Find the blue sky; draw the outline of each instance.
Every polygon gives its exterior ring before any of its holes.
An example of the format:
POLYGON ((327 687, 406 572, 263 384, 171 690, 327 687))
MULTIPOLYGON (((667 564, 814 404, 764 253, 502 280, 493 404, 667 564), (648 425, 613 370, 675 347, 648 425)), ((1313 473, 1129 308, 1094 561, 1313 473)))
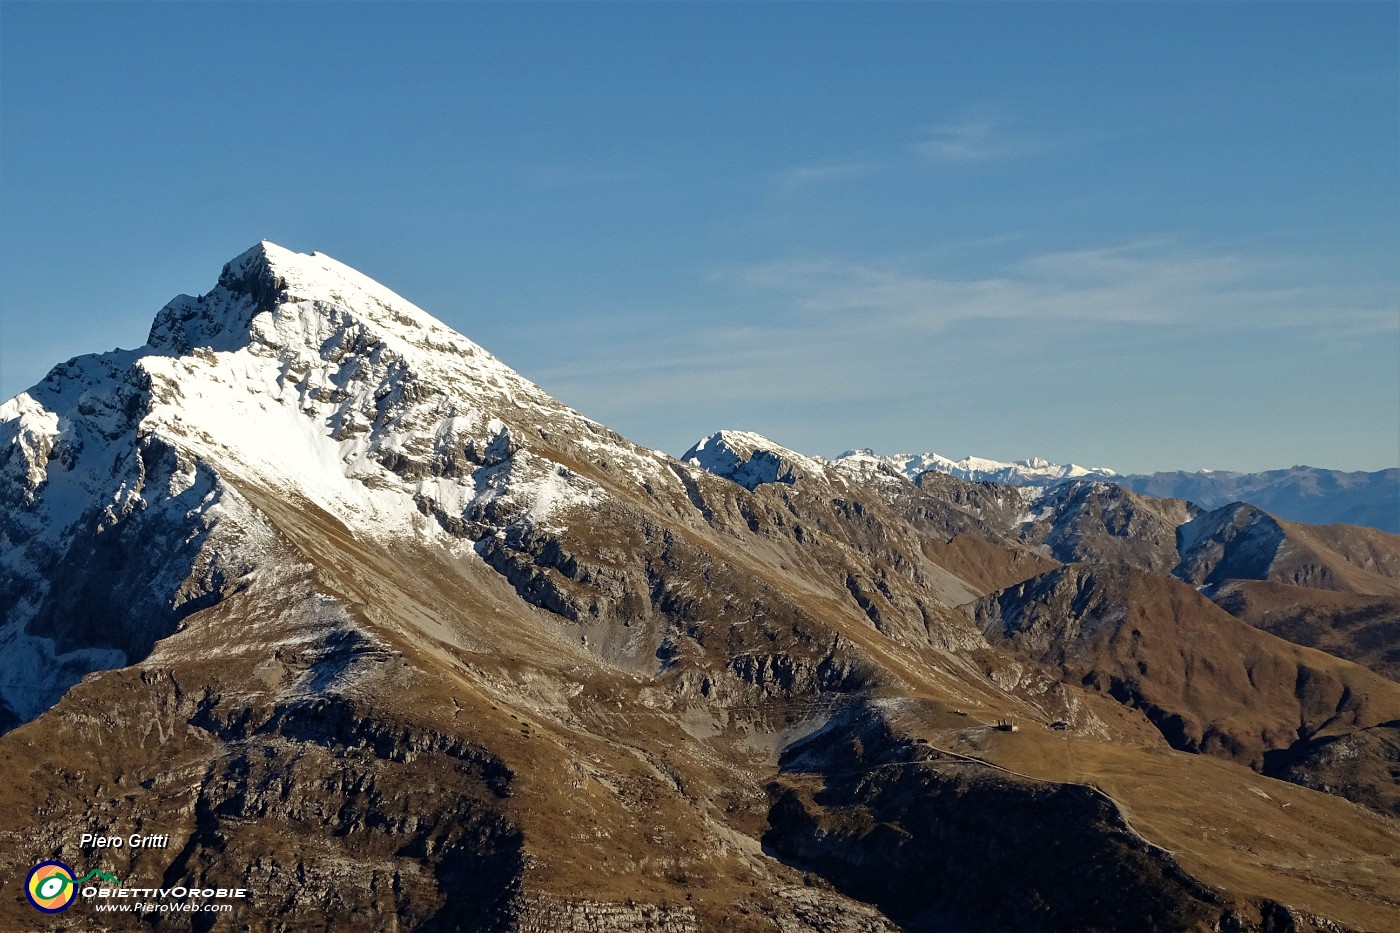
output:
POLYGON ((156 310, 175 294, 208 291, 223 263, 259 239, 329 254, 370 274, 477 341, 560 398, 640 442, 676 453, 715 428, 754 429, 799 450, 831 454, 852 447, 1010 458, 1036 455, 1127 470, 1317 466, 1372 470, 1400 464, 1400 13, 1395 3, 1093 4, 35 4, 4 1, 0 23, 0 397, 15 395, 70 355, 141 344, 156 310))

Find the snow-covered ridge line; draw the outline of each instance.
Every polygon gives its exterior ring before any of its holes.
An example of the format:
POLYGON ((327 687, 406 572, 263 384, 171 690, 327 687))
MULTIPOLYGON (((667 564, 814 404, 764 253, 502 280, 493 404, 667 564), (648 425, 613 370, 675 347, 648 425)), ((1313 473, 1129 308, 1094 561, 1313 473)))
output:
POLYGON ((832 458, 799 453, 754 432, 725 430, 707 436, 681 456, 682 460, 750 487, 773 481, 791 482, 793 472, 820 473, 826 466, 857 479, 886 481, 902 475, 912 481, 925 472, 933 470, 967 480, 1018 486, 1047 486, 1071 479, 1108 479, 1119 475, 1106 468, 1089 468, 1074 464, 1056 464, 1037 458, 1009 463, 974 457, 956 461, 932 453, 880 456, 867 449, 851 450, 832 458))
MULTIPOLYGON (((995 482, 1010 485, 1049 485, 1069 479, 1092 479, 1116 477, 1119 473, 1104 467, 1087 467, 1072 463, 1058 464, 1036 457, 1010 462, 1000 461, 971 456, 955 460, 930 452, 916 454, 898 454, 876 458, 913 480, 930 469, 975 482, 995 482)), ((846 452, 834 458, 835 462, 856 458, 876 457, 870 450, 855 450, 846 452)))
MULTIPOLYGON (((421 500, 439 497, 457 513, 482 496, 464 473, 509 458, 521 438, 553 423, 561 436, 591 437, 610 446, 628 446, 596 423, 563 405, 480 347, 386 287, 322 253, 301 254, 264 241, 227 263, 214 289, 197 297, 179 295, 157 313, 146 347, 62 364, 37 386, 4 406, 0 434, 14 433, 30 497, 48 477, 47 453, 77 424, 112 409, 104 434, 113 439, 156 435, 224 473, 309 499, 363 533, 380 537, 431 532, 421 500), (119 387, 132 404, 112 407, 119 387)), ((525 513, 542 522, 566 501, 547 463, 515 471, 512 485, 525 513), (557 505, 546 510, 529 507, 531 485, 557 505)), ((106 493, 95 473, 88 495, 106 493)), ((575 476, 568 482, 585 498, 584 482, 575 476)), ((68 521, 50 524, 49 533, 62 533, 68 521)))

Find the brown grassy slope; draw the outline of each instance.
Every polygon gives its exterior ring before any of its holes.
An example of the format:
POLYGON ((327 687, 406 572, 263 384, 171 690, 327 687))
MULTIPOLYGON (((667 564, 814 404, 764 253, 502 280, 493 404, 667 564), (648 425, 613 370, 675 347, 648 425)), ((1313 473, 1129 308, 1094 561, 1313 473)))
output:
POLYGON ((926 539, 923 545, 924 552, 932 559, 975 587, 980 596, 1008 587, 1045 572, 1056 566, 1056 561, 1025 548, 1004 543, 973 533, 960 533, 946 541, 939 539, 926 539))
MULTIPOLYGON (((806 911, 787 894, 801 876, 763 853, 758 841, 771 816, 764 788, 776 773, 778 751, 852 698, 917 695, 937 706, 1028 710, 985 678, 969 658, 984 650, 966 618, 952 615, 935 593, 953 584, 917 548, 918 537, 895 513, 854 490, 766 489, 752 495, 713 478, 692 475, 685 493, 618 496, 567 529, 503 534, 496 552, 362 541, 307 504, 242 489, 281 533, 287 553, 270 554, 247 590, 191 619, 139 666, 92 677, 46 716, 0 740, 6 778, 5 877, 20 877, 38 839, 44 851, 76 859, 74 826, 171 826, 173 850, 112 866, 135 876, 246 884, 261 894, 249 922, 266 909, 311 929, 445 928, 516 902, 516 894, 617 905, 635 901, 698 918, 702 929, 769 929, 806 911)), ((826 911, 855 916, 860 907, 818 886, 826 911)), ((1342 897, 1358 913, 1376 905, 1355 886, 1342 897)), ((25 914, 7 886, 0 923, 25 914)), ((578 461, 577 468, 610 483, 608 471, 578 461)), ((977 844, 970 832, 951 839, 953 846, 977 844)), ((173 916, 157 928, 184 929, 173 916)))
POLYGON ((1400 718, 1400 686, 1355 665, 1281 640, 1239 621, 1180 581, 1122 566, 1070 565, 986 598, 971 608, 983 631, 1037 662, 1062 670, 1065 678, 1090 685, 1144 711, 1176 748, 1228 757, 1257 768, 1265 765, 1265 753, 1320 735, 1336 735, 1400 718))
POLYGON ((1222 608, 1251 625, 1298 644, 1319 649, 1362 665, 1393 680, 1400 680, 1400 597, 1355 594, 1263 581, 1240 581, 1228 582, 1210 593, 1212 600, 1222 608))
POLYGON ((1400 596, 1400 536, 1369 528, 1346 525, 1309 525, 1279 520, 1285 534, 1285 543, 1270 570, 1269 579, 1276 582, 1356 593, 1400 596))
MULTIPOLYGON (((4 876, 18 878, 37 855, 78 858, 74 828, 140 824, 172 832, 172 848, 110 864, 123 877, 248 884, 259 900, 238 920, 255 923, 271 911, 304 929, 327 929, 444 928, 527 895, 618 905, 633 901, 693 914, 705 930, 769 929, 803 911, 784 893, 802 887, 799 874, 763 854, 757 842, 769 820, 764 787, 775 771, 777 750, 823 715, 790 674, 829 658, 830 641, 794 636, 794 622, 846 640, 881 671, 878 690, 894 695, 917 691, 944 709, 970 696, 987 706, 1015 702, 959 668, 942 668, 882 631, 825 583, 804 592, 745 555, 742 534, 728 540, 730 556, 758 581, 695 603, 694 627, 671 666, 638 675, 623 651, 616 666, 579 643, 579 625, 520 601, 515 585, 476 559, 360 542, 303 504, 259 502, 312 566, 306 579, 279 579, 272 565, 261 570, 248 590, 196 616, 139 667, 93 676, 46 716, 0 740, 5 783, 4 876), (738 596, 769 601, 769 616, 708 614, 738 596)), ((1367 916, 1385 905, 1353 882, 1333 895, 1343 915, 1367 916)), ((34 922, 9 882, 0 903, 0 924, 34 922)), ((712 532, 696 529, 685 563, 694 571, 712 532)), ((853 915, 857 906, 818 888, 830 910, 853 915)), ((1352 852, 1341 838, 1319 844, 1328 853, 1352 852)), ((1236 857, 1223 847, 1202 857, 1221 864, 1236 857)), ((770 548, 758 512, 756 541, 770 548)), ((157 929, 184 929, 173 916, 157 929)))
MULTIPOLYGON (((747 737, 759 722, 780 732, 788 723, 780 705, 770 715, 749 706, 716 717, 697 694, 695 724, 711 740, 696 745, 679 716, 687 704, 624 671, 609 667, 558 634, 556 621, 520 602, 508 584, 474 559, 454 563, 410 548, 392 551, 352 539, 305 505, 282 510, 316 564, 304 580, 285 581, 268 571, 244 593, 192 617, 187 630, 163 642, 141 666, 91 677, 50 713, 0 740, 5 781, 5 878, 22 878, 26 859, 55 855, 79 862, 76 827, 144 825, 172 833, 170 850, 124 854, 108 866, 121 877, 151 882, 168 878, 250 887, 258 899, 238 916, 241 922, 285 922, 299 929, 467 928, 514 903, 515 894, 616 905, 637 901, 741 929, 767 929, 795 909, 772 892, 800 886, 800 876, 761 856, 752 835, 763 819, 769 751, 747 737), (658 714, 659 699, 681 709, 658 714)), ((32 920, 7 882, 0 929, 32 920)), ((159 929, 184 929, 174 915, 160 920, 159 929)))
POLYGON ((1031 728, 1012 734, 989 732, 962 736, 985 757, 1005 766, 1051 780, 1083 782, 1104 790, 1120 803, 1132 827, 1168 850, 1185 870, 1213 887, 1277 901, 1361 930, 1382 931, 1400 928, 1400 828, 1396 821, 1342 799, 1253 774, 1226 760, 1163 749, 1139 748, 1031 728))

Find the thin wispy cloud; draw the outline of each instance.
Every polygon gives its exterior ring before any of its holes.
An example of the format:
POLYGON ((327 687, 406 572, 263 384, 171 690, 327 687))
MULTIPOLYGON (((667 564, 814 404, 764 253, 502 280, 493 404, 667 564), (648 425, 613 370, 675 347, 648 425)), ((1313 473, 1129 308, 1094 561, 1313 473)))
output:
MULTIPOLYGON (((686 314, 660 309, 618 319, 599 342, 597 317, 577 322, 578 333, 552 335, 571 352, 531 375, 588 411, 606 412, 622 425, 656 423, 655 438, 675 453, 715 426, 733 424, 778 433, 777 439, 828 436, 827 413, 864 412, 861 438, 917 434, 973 405, 992 406, 1004 429, 1040 430, 1034 413, 1047 390, 1070 412, 1093 406, 1169 414, 1191 397, 1243 418, 1272 393, 1285 392, 1317 356, 1361 359, 1374 348, 1400 342, 1400 311, 1391 282, 1358 275, 1323 259, 1220 247, 1206 248, 1161 238, 1072 250, 1028 250, 997 263, 981 258, 979 274, 960 274, 975 258, 949 249, 878 260, 837 257, 750 263, 718 270, 692 294, 686 314), (644 323, 660 317, 688 325, 663 332, 644 323), (1277 354, 1277 365, 1258 365, 1277 354), (1238 356, 1227 348, 1252 348, 1238 356)), ((831 450, 854 442, 832 437, 831 450)))
POLYGON ((1209 324, 1217 328, 1264 329, 1311 327, 1326 331, 1341 326, 1363 331, 1386 332, 1400 328, 1400 319, 1383 283, 1300 284, 1289 276, 1287 262, 1235 255, 1165 250, 1159 241, 1085 250, 1036 253, 1010 263, 988 276, 962 277, 921 269, 907 260, 875 262, 827 259, 754 264, 731 272, 736 283, 808 313, 859 316, 866 326, 911 331, 938 331, 969 320, 1084 321, 1111 324, 1209 324))
POLYGON ((1046 148, 1045 142, 1017 132, 1009 121, 991 116, 980 116, 947 123, 929 128, 922 138, 912 146, 914 150, 924 160, 940 163, 972 163, 1011 159, 1035 153, 1046 148))
POLYGON ((1400 311, 1389 283, 1343 280, 1320 282, 1307 260, 1182 248, 1167 240, 1146 240, 1097 248, 1027 253, 981 276, 959 276, 928 269, 924 258, 872 261, 833 258, 755 263, 717 271, 710 280, 733 310, 727 318, 695 313, 665 316, 697 324, 659 336, 644 321, 655 315, 621 316, 611 325, 595 316, 582 323, 569 358, 539 373, 551 387, 581 394, 608 393, 609 404, 648 407, 669 399, 680 403, 694 392, 711 399, 856 398, 887 393, 920 377, 922 356, 956 345, 970 357, 1039 354, 1049 340, 1061 344, 1079 334, 1092 355, 1092 341, 1107 334, 1193 333, 1206 340, 1298 333, 1315 342, 1393 340, 1400 331, 1400 311), (601 327, 610 335, 606 341, 589 341, 601 327))
POLYGON ((873 161, 861 159, 828 159, 787 167, 776 174, 776 188, 780 193, 789 195, 826 184, 843 181, 867 175, 877 168, 873 161))
MULTIPOLYGON (((908 168, 915 162, 966 163, 1011 159, 1047 149, 1045 141, 1018 134, 1010 121, 1000 116, 980 115, 923 129, 924 137, 909 148, 865 156, 819 158, 781 168, 773 174, 773 188, 779 195, 790 196, 887 171, 908 168)), ((639 175, 636 171, 596 166, 536 164, 522 167, 518 174, 521 183, 531 189, 546 190, 612 187, 636 181, 639 175)))
POLYGON ((916 130, 917 141, 912 144, 876 152, 856 158, 844 157, 819 158, 781 168, 773 174, 773 187, 779 194, 788 196, 881 172, 896 172, 927 167, 931 163, 974 163, 1013 159, 1048 150, 1051 146, 1048 140, 1027 133, 1010 120, 997 114, 980 112, 972 116, 916 130))

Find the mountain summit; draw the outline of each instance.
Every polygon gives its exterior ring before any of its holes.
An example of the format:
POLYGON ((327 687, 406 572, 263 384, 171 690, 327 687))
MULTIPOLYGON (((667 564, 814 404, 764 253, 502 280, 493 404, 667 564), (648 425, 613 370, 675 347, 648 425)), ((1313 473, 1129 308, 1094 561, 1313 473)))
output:
MULTIPOLYGON (((145 347, 71 359, 0 408, 0 871, 0 928, 34 927, 20 880, 41 860, 102 869, 130 888, 247 889, 230 919, 251 929, 865 933, 938 930, 1320 930, 1400 928, 1393 777, 1400 685, 1361 665, 1278 638, 1210 602, 1218 591, 1252 619, 1292 599, 1315 629, 1330 611, 1364 615, 1316 640, 1324 647, 1369 637, 1400 588, 1400 538, 1294 525, 1243 506, 1212 512, 1091 482, 1036 495, 929 473, 918 484, 872 455, 810 459, 745 431, 715 434, 679 460, 639 446, 570 408, 400 296, 332 259, 261 243, 228 264, 208 294, 177 297, 158 313, 145 347), (167 848, 85 848, 82 833, 141 831, 169 839, 167 848)), ((104 916, 110 929, 204 930, 199 919, 175 912, 104 916)))
POLYGON ((5 472, 0 478, 0 498, 11 510, 0 595, 13 604, 0 638, 9 648, 0 659, 0 694, 11 715, 29 719, 84 673, 140 654, 186 610, 228 583, 222 570, 206 580, 164 580, 202 552, 222 568, 241 547, 202 541, 231 512, 248 512, 239 492, 244 483, 334 515, 354 533, 384 541, 444 534, 435 514, 453 523, 466 511, 514 502, 534 524, 589 498, 594 489, 586 480, 536 456, 514 456, 521 434, 569 436, 574 442, 616 445, 619 438, 556 401, 482 349, 385 287, 326 256, 298 254, 264 241, 225 265, 214 290, 198 297, 178 296, 158 313, 144 348, 75 359, 54 369, 41 383, 0 407, 5 472), (133 632, 105 624, 113 581, 94 574, 92 547, 105 551, 117 537, 146 548, 158 535, 127 530, 155 523, 177 524, 199 516, 206 526, 198 537, 171 545, 188 556, 149 555, 130 595, 148 619, 133 632), (177 605, 147 605, 173 582, 185 592, 177 605), (502 466, 489 476, 474 476, 480 466, 502 466))
POLYGON ((200 346, 217 351, 234 351, 255 344, 286 349, 316 347, 347 329, 358 329, 398 350, 489 357, 484 350, 395 293, 357 271, 321 253, 300 254, 264 240, 225 265, 214 290, 198 297, 179 295, 158 313, 146 345, 155 352, 181 356, 200 346))

